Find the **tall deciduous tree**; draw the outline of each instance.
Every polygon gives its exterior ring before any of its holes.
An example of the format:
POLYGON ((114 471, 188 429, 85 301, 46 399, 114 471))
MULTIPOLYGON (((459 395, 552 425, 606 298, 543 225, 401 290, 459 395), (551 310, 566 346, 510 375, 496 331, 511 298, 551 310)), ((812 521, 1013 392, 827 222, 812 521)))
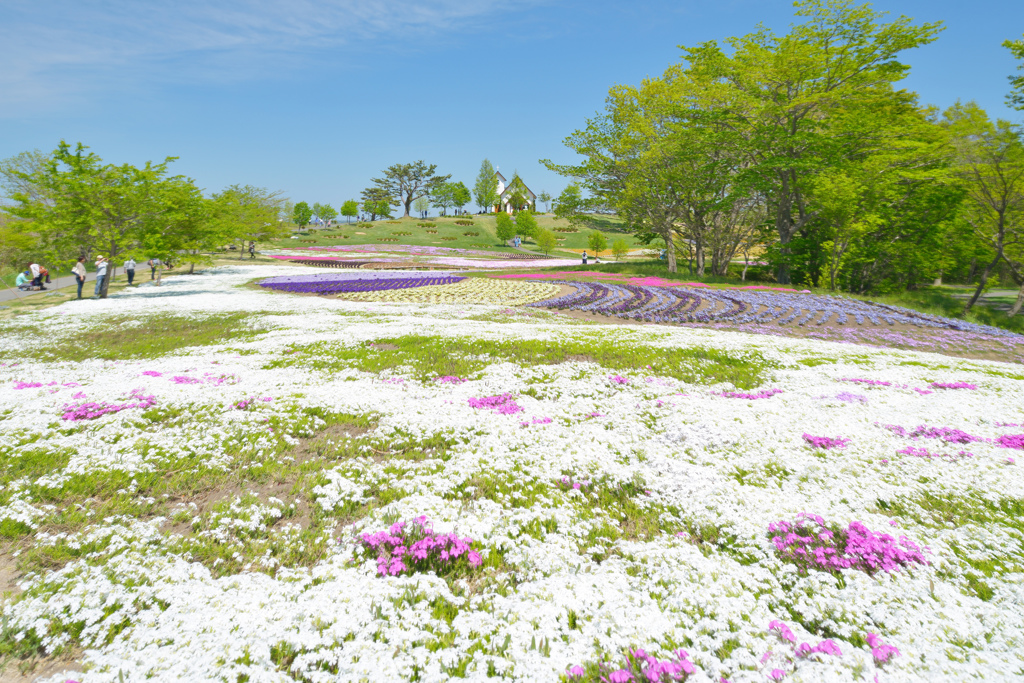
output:
POLYGON ((312 208, 315 215, 326 224, 326 223, 338 216, 338 212, 329 204, 325 204, 315 203, 312 208))
POLYGON ((450 175, 436 175, 436 165, 419 160, 413 163, 393 165, 384 170, 383 177, 371 179, 374 184, 394 199, 394 206, 404 206, 404 216, 409 218, 413 201, 418 198, 431 195, 442 184, 450 179, 450 175))
POLYGON ((949 129, 955 157, 955 171, 966 189, 967 197, 962 214, 977 236, 983 240, 991 251, 991 261, 985 265, 975 292, 965 306, 965 312, 974 306, 982 293, 992 272, 1001 261, 1009 268, 1024 293, 1024 268, 1018 259, 1013 257, 1024 245, 1024 145, 1020 128, 1004 120, 991 121, 984 111, 973 103, 955 105, 944 113, 943 122, 949 129))
POLYGON ((428 211, 431 205, 430 200, 426 197, 419 197, 413 202, 413 206, 417 213, 418 214, 422 214, 428 211))
MULTIPOLYGON (((77 255, 103 254, 112 262, 141 242, 147 233, 159 229, 173 207, 168 191, 167 165, 175 159, 171 156, 158 165, 148 161, 141 169, 130 165, 104 164, 100 158, 79 142, 73 150, 68 143, 62 141, 44 166, 31 172, 15 171, 15 175, 28 186, 36 188, 36 193, 15 191, 11 198, 17 203, 6 210, 13 215, 31 222, 41 239, 40 247, 56 261, 70 262, 77 255)), ((100 296, 106 298, 110 278, 105 278, 100 296)))
POLYGON ((1019 110, 1024 111, 1024 38, 1016 40, 1008 40, 1003 43, 1003 46, 1009 49, 1015 58, 1022 61, 1018 67, 1019 75, 1009 77, 1011 85, 1011 91, 1007 97, 1007 103, 1012 107, 1019 110))
POLYGON ((308 225, 313 216, 313 208, 312 210, 306 201, 300 201, 293 206, 292 219, 295 224, 300 227, 304 227, 308 225))
POLYGON ((780 36, 763 26, 753 34, 729 40, 731 55, 711 42, 683 49, 688 71, 707 85, 701 107, 722 126, 722 144, 735 144, 750 160, 749 176, 769 202, 783 258, 776 278, 782 283, 790 283, 789 243, 816 215, 806 198, 808 179, 859 154, 865 146, 876 145, 875 131, 855 127, 837 131, 829 125, 834 112, 876 106, 879 98, 900 98, 891 85, 904 78, 909 68, 896 59, 901 52, 933 42, 941 29, 941 23, 913 25, 910 19, 902 16, 889 23, 881 23, 884 14, 849 0, 800 0, 795 14, 805 20, 780 36))
POLYGON ((546 190, 542 190, 537 196, 537 200, 543 203, 545 208, 545 213, 548 211, 550 203, 552 199, 551 195, 546 190))
POLYGON ((496 238, 504 245, 515 236, 515 226, 510 216, 504 212, 499 212, 496 216, 496 238))
POLYGON ((358 203, 353 199, 351 199, 346 201, 342 204, 340 214, 348 219, 349 223, 352 217, 357 216, 359 211, 358 203))
POLYGON ((588 235, 588 246, 595 254, 595 256, 600 256, 600 253, 607 249, 607 240, 603 233, 595 230, 588 235))
POLYGON ((460 181, 455 183, 452 195, 453 205, 461 211, 463 207, 471 201, 472 197, 468 188, 460 181))
POLYGON ((489 211, 494 207, 498 200, 498 182, 495 169, 489 160, 485 158, 482 162, 474 185, 473 192, 474 197, 478 205, 482 211, 489 211))
MULTIPOLYGON (((281 206, 285 201, 280 191, 272 191, 261 187, 234 184, 212 197, 215 202, 214 216, 221 224, 227 239, 239 241, 239 259, 244 258, 246 242, 261 242, 282 236, 287 231, 279 218, 281 206)), ((298 208, 305 202, 299 202, 293 211, 298 215, 298 208)), ((297 222, 302 216, 296 215, 297 222)), ((304 218, 308 224, 309 216, 304 218)))
POLYGON ((438 185, 430 197, 433 206, 442 209, 442 213, 446 216, 448 208, 455 205, 455 194, 458 186, 454 183, 446 182, 438 185))
POLYGON ((542 228, 540 228, 537 233, 535 240, 537 245, 544 254, 549 254, 557 245, 557 237, 552 231, 542 228))
POLYGON ((363 212, 370 214, 370 221, 376 220, 377 216, 390 218, 390 209, 392 205, 396 205, 391 194, 379 187, 369 187, 362 191, 361 196, 363 203, 363 212))
POLYGON ((539 227, 537 222, 533 215, 528 211, 521 211, 516 216, 516 230, 518 234, 524 237, 536 237, 539 227))

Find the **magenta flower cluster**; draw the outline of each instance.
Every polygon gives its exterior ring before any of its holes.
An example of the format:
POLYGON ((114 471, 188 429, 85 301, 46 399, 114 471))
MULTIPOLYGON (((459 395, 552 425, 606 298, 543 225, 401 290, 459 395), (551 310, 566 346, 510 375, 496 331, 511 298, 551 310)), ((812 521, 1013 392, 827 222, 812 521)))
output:
POLYGON ((264 397, 260 398, 250 397, 234 403, 233 408, 240 410, 247 410, 250 406, 255 404, 258 402, 269 402, 273 401, 273 397, 264 397))
POLYGON ((903 535, 899 539, 887 534, 874 532, 858 521, 851 522, 845 530, 827 525, 821 516, 801 513, 795 522, 783 520, 769 524, 768 535, 781 558, 795 563, 803 569, 816 569, 826 571, 839 571, 845 569, 857 569, 873 575, 878 570, 889 572, 915 564, 929 564, 920 547, 903 535))
POLYGON ((576 489, 574 490, 583 490, 592 486, 592 481, 588 479, 582 479, 576 480, 575 478, 568 476, 563 476, 555 483, 564 490, 576 489))
POLYGON ((109 403, 87 402, 76 404, 66 404, 63 408, 62 420, 71 421, 81 421, 95 419, 107 414, 115 413, 128 409, 148 409, 157 403, 153 395, 146 396, 141 394, 142 389, 136 389, 128 397, 133 400, 128 402, 115 404, 109 403))
POLYGON ((871 648, 872 654, 875 660, 876 664, 881 665, 890 661, 893 657, 900 656, 898 648, 884 643, 878 635, 873 633, 868 633, 866 637, 866 641, 871 648))
POLYGON ((360 534, 358 542, 366 550, 376 554, 378 576, 393 576, 418 572, 435 571, 441 575, 466 566, 476 568, 482 564, 482 556, 470 546, 475 542, 467 537, 459 537, 456 533, 443 534, 434 532, 428 519, 422 515, 408 523, 402 522, 392 525, 387 531, 360 534))
POLYGON ((1024 434, 1020 434, 1016 435, 1003 435, 997 438, 996 441, 1001 447, 1019 450, 1024 450, 1024 434))
POLYGON ((783 390, 776 388, 768 389, 755 393, 733 392, 730 391, 716 392, 711 393, 725 397, 752 400, 766 399, 778 394, 783 393, 783 390))
POLYGON ((936 389, 960 389, 977 390, 977 386, 966 382, 959 381, 950 383, 933 382, 930 386, 936 389))
POLYGON ((30 382, 16 381, 13 390, 21 390, 33 388, 38 388, 44 386, 41 382, 30 382))
POLYGON ((835 437, 815 436, 805 433, 802 436, 805 441, 813 447, 828 450, 835 448, 842 449, 850 443, 851 439, 840 437, 835 437))
POLYGON ((617 374, 615 375, 610 375, 608 378, 612 383, 621 385, 625 385, 630 382, 629 378, 617 374))
POLYGON ((531 425, 548 424, 552 423, 552 418, 548 417, 535 417, 530 421, 525 421, 525 420, 520 423, 522 427, 527 427, 531 425))
POLYGON ((870 386, 892 386, 892 382, 860 378, 842 378, 837 381, 855 383, 870 386))
POLYGON ((504 415, 519 413, 524 409, 516 403, 513 396, 508 393, 504 394, 489 397, 469 398, 467 403, 473 408, 491 410, 504 415))
POLYGON ((599 663, 594 671, 590 673, 582 666, 574 666, 566 672, 565 679, 569 681, 600 681, 604 683, 628 683, 636 681, 661 682, 683 681, 696 672, 696 666, 690 661, 688 652, 680 649, 673 652, 673 657, 668 659, 660 659, 641 649, 632 649, 625 655, 625 661, 619 664, 599 663))
POLYGON ((882 427, 901 437, 910 438, 919 438, 940 439, 947 443, 958 443, 963 444, 984 441, 983 438, 971 435, 961 430, 947 427, 932 427, 925 425, 920 425, 910 431, 900 425, 882 425, 882 427))
MULTIPOLYGON (((813 646, 806 642, 801 643, 795 647, 795 651, 798 657, 805 658, 812 654, 818 653, 841 657, 841 652, 837 645, 830 638, 822 641, 817 645, 813 646)), ((785 623, 778 620, 775 620, 769 623, 769 631, 774 631, 780 639, 795 645, 797 638, 792 631, 785 623)), ((763 661, 768 661, 766 657, 763 661)))
POLYGON ((955 460, 960 458, 973 457, 973 453, 963 450, 959 451, 955 456, 941 453, 931 453, 925 448, 920 448, 909 446, 896 452, 896 453, 909 456, 929 459, 938 458, 942 458, 955 460))
POLYGON ((466 379, 455 376, 439 376, 434 379, 434 381, 440 384, 455 384, 455 385, 463 383, 467 381, 466 379))

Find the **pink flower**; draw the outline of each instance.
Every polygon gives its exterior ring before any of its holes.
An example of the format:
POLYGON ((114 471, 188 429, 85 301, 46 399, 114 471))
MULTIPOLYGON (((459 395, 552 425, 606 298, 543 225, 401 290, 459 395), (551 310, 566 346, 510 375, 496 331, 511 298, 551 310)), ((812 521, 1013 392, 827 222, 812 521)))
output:
POLYGON ((607 675, 609 683, 627 683, 635 679, 633 676, 627 669, 621 669, 607 675))
POLYGON ((582 666, 577 665, 570 668, 567 672, 567 676, 571 678, 580 678, 586 673, 582 666))
POLYGON ((782 680, 786 675, 785 671, 781 669, 776 668, 771 671, 769 675, 769 679, 776 681, 782 680))

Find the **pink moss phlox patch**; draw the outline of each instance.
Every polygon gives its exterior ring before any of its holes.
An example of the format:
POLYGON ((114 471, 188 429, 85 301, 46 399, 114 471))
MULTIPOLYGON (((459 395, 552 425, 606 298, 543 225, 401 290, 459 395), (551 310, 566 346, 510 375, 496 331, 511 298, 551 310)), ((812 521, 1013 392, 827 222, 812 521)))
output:
POLYGON ((952 455, 941 453, 932 453, 926 448, 920 447, 909 446, 896 452, 897 454, 906 455, 914 457, 930 459, 939 458, 954 460, 969 457, 974 457, 973 453, 963 450, 959 451, 956 455, 952 455))
POLYGON ((199 384, 203 383, 203 379, 184 376, 174 376, 169 380, 175 384, 184 385, 199 384))
POLYGON ((958 389, 977 390, 977 386, 963 381, 956 382, 948 383, 934 382, 929 385, 936 389, 958 389))
POLYGON ((834 397, 838 400, 848 403, 858 403, 867 404, 867 399, 864 395, 855 394, 851 392, 840 392, 834 397))
POLYGON ((491 410, 504 415, 522 412, 524 409, 515 402, 514 398, 511 394, 508 393, 499 395, 487 397, 469 398, 468 401, 469 406, 476 409, 482 409, 491 410))
POLYGON ((622 385, 630 384, 628 383, 630 382, 629 378, 617 374, 608 376, 608 380, 615 384, 622 385))
POLYGON ((1024 434, 1020 434, 1016 435, 1003 435, 995 439, 995 441, 1000 447, 1020 450, 1024 450, 1024 434))
POLYGON ((273 397, 263 397, 259 398, 255 397, 250 397, 234 403, 232 407, 238 410, 247 410, 252 405, 258 402, 270 402, 274 400, 273 397))
POLYGON ((549 417, 535 417, 530 421, 522 421, 521 424, 522 427, 526 427, 531 425, 544 424, 548 424, 552 423, 552 419, 549 417))
POLYGON ((563 475, 560 479, 556 480, 556 485, 563 490, 588 490, 592 485, 592 481, 589 479, 576 479, 573 477, 563 475))
POLYGON ((145 376, 158 377, 162 376, 163 373, 162 373, 158 371, 149 370, 141 372, 141 375, 145 376))
POLYGON ((829 450, 833 448, 842 449, 850 443, 851 439, 840 437, 834 437, 815 436, 805 433, 802 436, 805 441, 813 447, 829 450))
POLYGON ((394 524, 386 531, 361 534, 356 541, 364 550, 376 555, 378 576, 394 576, 419 572, 434 571, 440 574, 467 567, 476 568, 482 565, 483 560, 478 551, 472 548, 473 540, 467 537, 460 537, 454 533, 442 534, 434 531, 430 522, 425 516, 420 516, 408 523, 402 522, 394 524))
POLYGON ((874 657, 876 664, 881 665, 887 663, 893 658, 900 655, 898 648, 884 643, 880 637, 874 633, 868 633, 866 637, 867 644, 871 647, 872 656, 874 657))
POLYGON ((588 676, 587 670, 578 664, 565 671, 567 679, 573 681, 592 681, 604 683, 631 683, 643 681, 685 681, 696 672, 696 666, 690 661, 688 652, 681 649, 675 650, 670 658, 660 659, 641 649, 630 649, 621 660, 614 662, 600 662, 592 676, 588 676))
POLYGON ((836 381, 855 383, 870 386, 892 386, 891 382, 859 378, 842 378, 836 381))
POLYGON ((42 383, 36 382, 28 382, 16 381, 13 390, 21 390, 33 388, 38 388, 44 386, 42 383))
POLYGON ((781 640, 794 644, 796 643, 796 636, 788 626, 783 622, 778 620, 772 620, 769 624, 768 630, 776 633, 781 640))
POLYGON ((463 383, 467 381, 466 379, 455 376, 439 376, 433 379, 435 382, 441 384, 455 384, 455 385, 463 383))
POLYGON ((141 395, 142 389, 135 389, 128 398, 135 400, 117 404, 94 402, 90 402, 75 404, 66 404, 63 408, 62 420, 69 421, 81 421, 95 419, 107 414, 115 413, 128 409, 148 409, 157 403, 154 396, 141 395))
POLYGON ((924 425, 919 425, 911 431, 899 425, 879 425, 900 437, 916 439, 920 438, 939 439, 947 443, 956 443, 965 444, 975 442, 984 442, 984 438, 971 435, 958 429, 946 427, 935 427, 924 425))
POLYGON ((915 564, 929 564, 920 547, 904 536, 897 538, 887 534, 874 532, 858 521, 853 521, 844 529, 829 526, 819 515, 800 514, 794 522, 783 520, 769 524, 768 536, 782 559, 795 563, 803 569, 816 569, 826 571, 837 571, 845 569, 854 569, 873 574, 879 571, 889 572, 915 564))
POLYGON ((733 398, 751 400, 757 400, 769 398, 778 394, 783 393, 782 389, 773 388, 754 393, 724 391, 722 392, 712 392, 713 394, 729 398, 733 398))

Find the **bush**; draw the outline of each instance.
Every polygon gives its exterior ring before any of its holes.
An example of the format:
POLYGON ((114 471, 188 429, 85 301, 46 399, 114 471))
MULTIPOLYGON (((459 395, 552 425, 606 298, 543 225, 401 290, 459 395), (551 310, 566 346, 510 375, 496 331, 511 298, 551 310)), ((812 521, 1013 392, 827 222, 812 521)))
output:
POLYGON ((407 231, 394 231, 390 234, 395 235, 402 235, 404 236, 411 235, 414 233, 407 231))
POLYGON ((627 243, 623 238, 618 238, 612 243, 611 248, 614 256, 618 261, 622 257, 628 254, 629 248, 627 243))
POLYGON ((538 246, 543 252, 545 254, 549 254, 557 245, 558 240, 551 231, 541 228, 536 235, 536 242, 538 246))
POLYGON ((588 238, 588 246, 595 254, 595 256, 600 256, 601 252, 607 249, 607 240, 603 234, 595 230, 591 232, 588 238))
POLYGON ((461 220, 456 220, 453 222, 457 225, 464 226, 470 226, 474 225, 474 222, 469 220, 463 220, 459 219, 461 220))
POLYGON ((416 224, 420 227, 428 228, 432 228, 437 226, 437 224, 433 222, 422 222, 416 224))
POLYGON ((479 236, 480 233, 477 231, 468 231, 463 233, 464 236, 479 236))
POLYGON ((392 224, 398 224, 401 222, 397 220, 388 220, 387 223, 392 224))
POLYGON ((438 232, 437 230, 429 229, 425 230, 425 232, 429 234, 437 234, 438 232))
POLYGON ((441 239, 445 241, 453 241, 457 240, 457 237, 442 237, 441 239))

